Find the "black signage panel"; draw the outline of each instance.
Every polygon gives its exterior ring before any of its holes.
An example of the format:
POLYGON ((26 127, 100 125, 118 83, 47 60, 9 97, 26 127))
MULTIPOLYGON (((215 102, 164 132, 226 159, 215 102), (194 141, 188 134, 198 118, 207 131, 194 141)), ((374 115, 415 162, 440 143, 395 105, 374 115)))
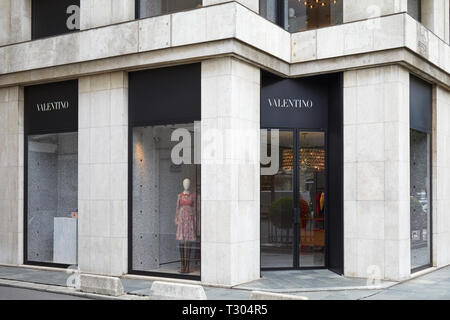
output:
POLYGON ((71 80, 62 82, 38 85, 25 87, 24 92, 25 97, 24 110, 24 125, 26 134, 41 133, 68 132, 78 131, 78 80, 71 80))
POLYGON ((129 114, 131 125, 136 126, 156 125, 190 123, 201 120, 201 64, 190 64, 186 65, 141 71, 129 73, 129 114))
POLYGON ((58 35, 79 30, 80 6, 80 0, 32 0, 32 38, 35 39, 58 35))
POLYGON ((415 130, 423 132, 431 133, 432 129, 432 85, 416 77, 411 75, 410 78, 410 127, 415 130))
POLYGON ((312 78, 290 79, 280 78, 268 73, 263 73, 262 77, 261 98, 261 127, 284 128, 323 129, 328 128, 329 87, 328 89, 329 80, 325 77, 321 78, 317 77, 312 78))

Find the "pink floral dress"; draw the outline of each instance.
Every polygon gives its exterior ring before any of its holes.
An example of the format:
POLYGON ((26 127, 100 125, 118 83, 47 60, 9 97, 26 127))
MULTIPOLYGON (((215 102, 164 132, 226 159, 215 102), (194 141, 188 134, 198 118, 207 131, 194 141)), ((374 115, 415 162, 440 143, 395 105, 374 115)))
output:
POLYGON ((177 200, 175 223, 177 226, 176 236, 176 240, 185 241, 196 241, 195 218, 196 208, 195 201, 195 196, 191 193, 187 194, 183 193, 179 194, 177 200))

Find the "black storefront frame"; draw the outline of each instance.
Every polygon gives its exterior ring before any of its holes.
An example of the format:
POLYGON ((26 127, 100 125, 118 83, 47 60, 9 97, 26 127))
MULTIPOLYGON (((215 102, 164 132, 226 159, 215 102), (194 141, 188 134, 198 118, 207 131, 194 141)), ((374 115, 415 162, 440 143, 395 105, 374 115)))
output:
MULTIPOLYGON (((128 269, 129 274, 158 277, 163 278, 201 281, 202 268, 201 259, 202 255, 200 239, 200 275, 192 275, 149 271, 135 270, 133 267, 133 160, 133 132, 133 128, 160 125, 172 125, 176 124, 164 117, 156 116, 159 119, 153 119, 149 122, 149 118, 145 116, 143 121, 138 115, 133 105, 141 99, 133 96, 132 86, 131 73, 128 74, 129 79, 128 110, 128 269)), ((191 92, 191 96, 189 96, 189 100, 198 100, 201 111, 201 62, 171 67, 166 67, 135 72, 142 73, 161 70, 173 70, 187 68, 187 72, 191 72, 198 77, 197 92, 191 92)), ((176 123, 191 123, 197 121, 201 121, 201 117, 197 119, 190 114, 176 119, 176 123)))
MULTIPOLYGON (((23 168, 24 172, 23 189, 24 192, 23 197, 23 245, 23 257, 24 265, 60 268, 66 269, 72 265, 47 262, 41 262, 33 261, 28 259, 28 140, 29 136, 38 135, 45 135, 65 133, 78 133, 78 118, 77 121, 77 130, 73 127, 65 129, 59 128, 47 130, 43 129, 31 129, 26 116, 25 117, 28 99, 27 94, 27 87, 24 87, 24 135, 23 139, 24 153, 24 161, 23 168)), ((78 93, 78 79, 76 79, 57 83, 55 84, 75 82, 76 84, 76 90, 78 93)), ((78 94, 76 97, 77 109, 78 111, 78 94)), ((77 234, 77 250, 78 248, 78 232, 77 234)), ((78 256, 77 258, 77 265, 78 263, 78 256)))
MULTIPOLYGON (((294 151, 293 164, 293 190, 292 192, 294 205, 293 212, 293 244, 292 248, 293 252, 293 267, 283 267, 267 268, 261 267, 261 271, 278 271, 301 270, 321 270, 328 269, 329 265, 328 248, 328 199, 329 190, 328 173, 329 164, 328 149, 328 130, 323 128, 319 129, 289 128, 285 127, 281 128, 271 127, 261 127, 261 130, 278 130, 281 132, 292 132, 294 138, 293 145, 294 151), (299 184, 300 180, 299 171, 299 162, 300 134, 304 132, 319 133, 324 133, 325 165, 325 191, 326 195, 325 200, 324 229, 325 235, 324 258, 324 266, 315 266, 301 267, 300 242, 301 237, 300 230, 300 221, 294 219, 294 216, 299 216, 299 210, 298 205, 300 198, 300 191, 299 184)), ((262 260, 261 253, 260 255, 260 266, 262 260)), ((259 225, 261 235, 261 222, 259 225)))

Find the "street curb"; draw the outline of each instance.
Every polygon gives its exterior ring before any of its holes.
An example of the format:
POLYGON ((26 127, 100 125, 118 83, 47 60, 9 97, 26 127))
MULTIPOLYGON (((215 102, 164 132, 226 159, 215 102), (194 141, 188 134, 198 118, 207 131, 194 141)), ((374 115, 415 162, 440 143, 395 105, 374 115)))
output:
POLYGON ((233 289, 248 291, 253 291, 279 293, 281 294, 286 293, 310 292, 324 292, 328 291, 332 292, 339 291, 357 291, 370 290, 368 291, 376 290, 380 290, 387 289, 394 286, 399 284, 395 282, 393 283, 389 283, 380 285, 372 286, 359 286, 337 287, 310 288, 303 288, 281 289, 265 289, 258 287, 233 287, 233 289))
POLYGON ((30 282, 23 282, 19 281, 11 280, 0 279, 0 285, 2 286, 16 288, 47 292, 51 293, 62 294, 72 296, 92 299, 99 300, 113 300, 117 301, 126 300, 149 300, 149 297, 145 297, 133 295, 126 294, 122 296, 116 297, 102 295, 82 292, 76 290, 72 288, 50 285, 39 284, 30 282))

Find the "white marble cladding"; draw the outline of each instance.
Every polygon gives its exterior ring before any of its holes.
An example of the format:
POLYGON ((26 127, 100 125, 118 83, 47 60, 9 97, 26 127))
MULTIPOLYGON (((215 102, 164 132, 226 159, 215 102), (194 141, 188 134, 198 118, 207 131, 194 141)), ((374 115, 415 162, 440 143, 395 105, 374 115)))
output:
POLYGON ((83 30, 96 27, 118 23, 126 21, 130 21, 135 19, 135 4, 136 0, 80 0, 80 29, 83 30))
MULTIPOLYGON (((76 64, 96 60, 101 67, 111 60, 100 60, 107 58, 117 58, 132 59, 136 62, 133 66, 147 63, 140 53, 150 53, 160 49, 177 48, 171 51, 160 51, 166 53, 166 58, 161 58, 159 63, 167 62, 167 55, 171 60, 184 59, 178 53, 199 52, 196 60, 207 56, 224 54, 212 46, 211 42, 229 39, 237 39, 241 45, 250 46, 243 51, 246 58, 256 62, 263 53, 276 60, 276 64, 289 63, 321 62, 327 64, 327 71, 339 69, 336 58, 349 57, 347 61, 363 58, 370 62, 371 57, 362 57, 361 54, 370 53, 377 54, 385 50, 400 48, 407 48, 448 73, 450 69, 450 49, 447 43, 405 13, 403 9, 403 0, 385 0, 382 7, 400 13, 379 18, 346 23, 346 24, 291 34, 260 16, 239 2, 228 2, 173 14, 121 23, 33 41, 0 47, 0 74, 16 73, 21 71, 36 70, 30 77, 36 76, 43 71, 37 69, 64 66, 78 74, 82 74, 84 69, 76 64), (200 44, 206 44, 205 48, 199 49, 200 44)), ((129 18, 111 18, 116 7, 126 6, 120 13, 131 11, 126 4, 131 2, 127 1, 108 1, 106 19, 99 13, 98 21, 100 26, 107 21, 125 21, 129 18)), ((93 7, 101 6, 102 1, 90 1, 85 10, 100 10, 93 7)), ((404 56, 398 54, 395 62, 405 60, 404 56)), ((242 55, 235 44, 233 53, 242 55)), ((432 67, 424 66, 424 72, 431 72, 432 67)), ((9 2, 0 2, 6 8, 9 2)))
POLYGON ((18 86, 14 87, 0 89, 0 175, 1 179, 0 188, 0 264, 13 264, 15 265, 23 263, 23 90, 18 86))
POLYGON ((0 0, 0 46, 31 40, 31 0, 0 0))
POLYGON ((450 264, 450 215, 448 210, 450 203, 450 129, 450 92, 438 86, 435 86, 433 94, 433 154, 432 158, 433 162, 433 190, 432 194, 433 198, 433 213, 432 218, 433 240, 433 264, 437 267, 442 267, 450 264))
POLYGON ((260 117, 259 113, 260 91, 260 70, 252 65, 230 57, 202 61, 202 210, 202 259, 201 274, 202 282, 207 284, 234 285, 258 279, 260 275, 259 202, 260 179, 259 148, 260 117))
POLYGON ((422 0, 421 3, 422 8, 421 15, 422 24, 435 34, 440 38, 449 43, 449 0, 422 0))
POLYGON ((127 188, 128 176, 127 166, 128 148, 128 77, 123 71, 79 78, 79 156, 78 200, 79 204, 79 239, 78 248, 79 265, 82 272, 119 276, 127 272, 127 206, 128 192, 127 188))
POLYGON ((363 0, 365 1, 357 0, 344 0, 343 3, 344 4, 343 11, 344 23, 354 21, 360 20, 398 13, 407 11, 407 0, 363 0))
POLYGON ((336 26, 292 34, 292 53, 291 62, 295 63, 332 58, 390 49, 405 47, 425 58, 448 73, 450 69, 450 46, 407 14, 398 14, 374 19, 354 22, 336 26))
POLYGON ((409 72, 400 66, 388 66, 354 71, 344 72, 344 227, 345 276, 367 278, 373 276, 391 280, 399 280, 407 278, 410 274, 410 253, 409 230, 410 223, 409 194, 409 72))
POLYGON ((290 62, 290 34, 242 5, 234 2, 230 2, 219 5, 210 6, 194 10, 129 22, 62 35, 4 47, 0 47, 0 74, 93 60, 173 47, 177 47, 219 40, 236 38, 285 61, 290 62))

